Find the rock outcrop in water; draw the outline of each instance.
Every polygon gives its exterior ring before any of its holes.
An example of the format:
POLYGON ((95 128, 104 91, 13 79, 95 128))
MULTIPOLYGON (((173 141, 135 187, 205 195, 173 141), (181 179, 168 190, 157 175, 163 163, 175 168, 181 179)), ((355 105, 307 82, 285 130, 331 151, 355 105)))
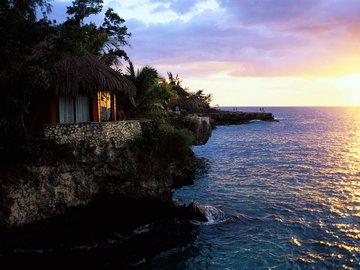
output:
POLYGON ((161 140, 153 134, 155 127, 142 129, 143 134, 136 138, 123 144, 114 144, 111 139, 95 147, 85 142, 80 142, 74 146, 75 156, 61 159, 43 159, 30 162, 3 166, 0 172, 0 233, 2 239, 11 237, 35 235, 44 228, 57 228, 58 224, 66 224, 60 228, 72 226, 84 220, 96 224, 102 221, 117 224, 141 224, 157 217, 182 217, 202 220, 206 219, 203 213, 193 205, 188 207, 175 205, 172 200, 172 189, 193 183, 196 166, 196 160, 192 151, 187 147, 183 148, 170 140, 161 140))
POLYGON ((209 117, 205 117, 186 115, 188 116, 182 117, 172 117, 171 120, 172 125, 173 125, 177 128, 184 128, 188 129, 192 132, 194 136, 194 140, 193 145, 202 145, 206 144, 210 137, 211 137, 212 129, 210 122, 210 118, 209 117))
POLYGON ((213 121, 212 125, 223 125, 240 124, 247 123, 253 120, 270 121, 276 121, 272 113, 260 112, 234 112, 222 111, 219 111, 215 112, 210 112, 200 114, 203 116, 210 117, 213 121))

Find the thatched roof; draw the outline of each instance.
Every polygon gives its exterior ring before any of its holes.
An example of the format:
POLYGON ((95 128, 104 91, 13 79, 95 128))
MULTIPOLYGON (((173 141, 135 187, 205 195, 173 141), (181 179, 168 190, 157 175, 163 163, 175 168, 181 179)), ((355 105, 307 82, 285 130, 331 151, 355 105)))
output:
POLYGON ((205 106, 203 102, 197 97, 193 95, 189 96, 190 97, 179 99, 174 99, 170 101, 170 107, 179 106, 189 111, 197 111, 205 108, 205 106))
POLYGON ((205 105, 201 99, 196 96, 193 96, 193 95, 188 98, 188 106, 191 108, 196 110, 197 109, 201 109, 205 108, 205 105))
POLYGON ((133 97, 136 93, 136 89, 133 83, 116 71, 112 69, 103 63, 94 56, 90 54, 81 57, 66 55, 59 61, 53 64, 50 68, 50 90, 56 95, 62 94, 75 96, 81 93, 84 94, 92 95, 102 90, 108 91, 121 94, 127 97, 133 97))

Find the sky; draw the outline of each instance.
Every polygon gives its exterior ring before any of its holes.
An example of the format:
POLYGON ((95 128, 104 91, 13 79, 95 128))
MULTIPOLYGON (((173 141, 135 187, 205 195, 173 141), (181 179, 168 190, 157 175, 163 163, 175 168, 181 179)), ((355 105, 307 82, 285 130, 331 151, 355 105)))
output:
MULTIPOLYGON (((132 34, 129 40, 130 46, 124 48, 137 68, 149 65, 157 69, 163 77, 167 77, 167 71, 180 76, 183 86, 187 86, 191 91, 202 90, 213 95, 212 105, 231 106, 360 106, 360 0, 104 0, 104 13, 107 8, 112 8, 126 21, 126 25, 132 34)), ((70 0, 54 0, 51 17, 62 21, 66 16, 66 6, 72 5, 70 0)), ((103 13, 90 19, 99 25, 103 18, 103 13)))

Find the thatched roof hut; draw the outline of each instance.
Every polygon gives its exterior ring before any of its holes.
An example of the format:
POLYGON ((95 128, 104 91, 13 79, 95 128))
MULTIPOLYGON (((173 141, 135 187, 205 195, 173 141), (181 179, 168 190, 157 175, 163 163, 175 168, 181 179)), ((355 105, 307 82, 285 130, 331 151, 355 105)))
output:
POLYGON ((203 101, 201 101, 201 99, 196 96, 193 95, 188 98, 188 107, 192 108, 190 109, 197 111, 195 110, 200 110, 205 108, 205 105, 203 101))
POLYGON ((202 110, 205 108, 205 104, 197 97, 193 95, 189 96, 190 97, 179 99, 174 99, 170 101, 170 107, 173 108, 177 106, 189 112, 197 112, 202 110))
POLYGON ((77 96, 78 94, 93 95, 100 91, 108 91, 128 97, 133 97, 136 93, 136 89, 133 83, 119 73, 103 63, 94 56, 90 54, 87 54, 83 56, 78 56, 66 55, 59 61, 53 64, 50 68, 50 89, 56 96, 61 94, 66 95, 77 96))

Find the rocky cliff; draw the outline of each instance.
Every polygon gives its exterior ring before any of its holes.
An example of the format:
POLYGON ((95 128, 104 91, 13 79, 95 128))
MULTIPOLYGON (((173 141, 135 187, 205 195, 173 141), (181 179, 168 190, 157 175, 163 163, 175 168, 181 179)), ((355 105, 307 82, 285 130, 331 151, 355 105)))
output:
MULTIPOLYGON (((115 215, 121 224, 129 223, 132 218, 142 217, 140 223, 166 212, 167 216, 179 214, 198 219, 204 219, 203 215, 193 206, 189 208, 177 207, 172 201, 172 188, 179 187, 193 183, 196 164, 196 160, 191 149, 176 137, 178 141, 174 142, 171 136, 167 138, 160 137, 153 124, 148 122, 129 125, 138 131, 140 125, 141 132, 128 132, 133 136, 127 136, 122 142, 116 141, 117 133, 105 131, 109 139, 89 142, 89 138, 78 139, 79 134, 71 141, 66 141, 73 146, 72 155, 66 158, 56 159, 41 158, 30 162, 8 165, 2 165, 0 172, 0 235, 2 231, 8 235, 8 228, 16 229, 14 235, 19 235, 17 228, 23 229, 27 235, 26 228, 37 228, 33 225, 65 215, 70 212, 88 208, 98 209, 98 213, 103 213, 105 209, 113 209, 109 216, 115 215)), ((79 133, 79 127, 70 126, 67 132, 65 126, 51 128, 59 139, 63 141, 67 133, 79 133)), ((93 138, 94 134, 88 125, 82 133, 93 138)), ((90 211, 90 215, 96 220, 95 216, 96 211, 90 211)), ((96 126, 97 133, 102 128, 96 126)))
POLYGON ((194 137, 193 145, 201 145, 206 144, 210 137, 212 132, 212 128, 210 124, 210 118, 208 117, 204 117, 188 115, 187 116, 177 117, 172 117, 171 120, 172 125, 173 125, 177 128, 185 128, 189 130, 193 133, 194 137))

